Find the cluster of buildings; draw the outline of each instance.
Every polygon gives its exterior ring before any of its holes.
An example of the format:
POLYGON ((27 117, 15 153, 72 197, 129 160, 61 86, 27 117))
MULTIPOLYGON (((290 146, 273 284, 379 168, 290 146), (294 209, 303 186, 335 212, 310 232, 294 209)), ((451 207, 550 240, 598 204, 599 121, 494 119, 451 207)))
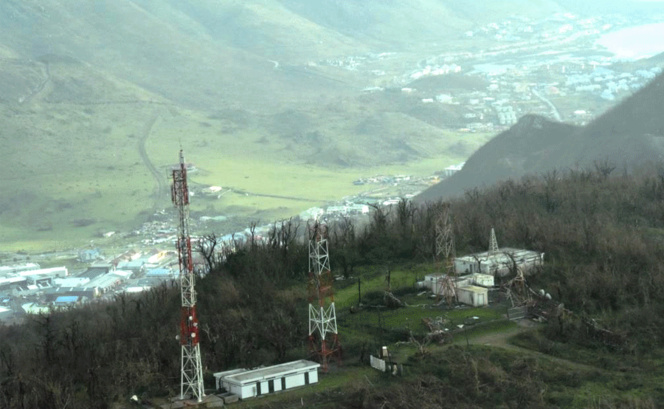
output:
POLYGON ((22 293, 29 294, 52 287, 54 281, 70 275, 66 267, 47 268, 43 269, 36 263, 27 263, 22 265, 4 266, 0 266, 0 292, 18 294, 22 293))
POLYGON ((78 251, 79 262, 88 264, 88 268, 71 273, 67 267, 42 268, 36 263, 27 263, 5 266, 0 266, 0 321, 11 322, 20 322, 26 314, 46 314, 57 308, 67 308, 98 300, 109 299, 120 293, 135 293, 145 291, 165 283, 170 285, 179 277, 176 252, 155 249, 144 251, 129 250, 115 257, 103 259, 99 249, 78 251))
MULTIPOLYGON (((623 63, 620 56, 612 57, 602 45, 603 36, 621 28, 657 22, 656 15, 650 19, 631 16, 606 16, 594 18, 584 18, 568 13, 559 13, 538 21, 517 17, 488 24, 463 34, 462 38, 472 38, 479 44, 491 44, 491 48, 473 52, 453 51, 427 57, 416 69, 396 74, 402 96, 411 100, 413 104, 441 104, 457 106, 458 120, 449 124, 449 128, 464 132, 500 132, 515 124, 521 116, 531 113, 580 125, 586 124, 596 115, 611 107, 618 100, 638 90, 663 70, 656 63, 642 64, 645 68, 635 69, 623 63), (419 81, 425 77, 455 76, 437 87, 430 82, 423 84, 419 81)), ((393 87, 374 85, 365 88, 365 92, 393 91, 393 87)))
MULTIPOLYGON (((467 255, 454 259, 454 269, 456 273, 454 277, 441 273, 428 274, 419 284, 420 287, 428 289, 436 296, 445 296, 449 287, 448 280, 453 280, 454 297, 460 303, 476 307, 489 305, 491 292, 496 290, 495 285, 495 277, 502 277, 520 272, 525 273, 543 265, 544 253, 523 249, 507 248, 498 248, 496 244, 489 251, 467 255)), ((495 236, 492 230, 492 238, 495 236)))
POLYGON ((379 175, 370 177, 357 179, 353 183, 354 185, 377 184, 388 184, 388 185, 401 183, 403 182, 407 182, 411 180, 411 176, 407 175, 395 175, 393 176, 379 175))
POLYGON ((662 67, 655 66, 630 72, 606 58, 597 60, 592 56, 582 56, 553 55, 533 57, 514 65, 478 65, 463 74, 472 77, 477 77, 489 84, 482 90, 445 90, 441 93, 431 92, 422 92, 408 87, 409 93, 415 93, 423 103, 436 103, 460 106, 465 112, 459 119, 464 122, 458 130, 464 132, 492 132, 504 130, 517 123, 518 119, 527 113, 534 113, 557 120, 583 125, 591 119, 591 115, 609 108, 614 101, 629 95, 639 89, 662 72, 662 67), (562 99, 580 104, 570 110, 571 103, 567 102, 563 107, 555 108, 556 102, 562 99))

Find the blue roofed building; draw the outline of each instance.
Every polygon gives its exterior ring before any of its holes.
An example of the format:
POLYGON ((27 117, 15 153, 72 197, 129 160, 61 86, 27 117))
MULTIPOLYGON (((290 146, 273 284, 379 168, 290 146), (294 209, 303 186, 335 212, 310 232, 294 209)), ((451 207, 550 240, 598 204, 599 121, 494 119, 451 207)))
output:
POLYGON ((176 278, 176 274, 173 270, 165 268, 154 268, 156 269, 151 269, 146 273, 146 277, 151 278, 164 278, 168 279, 172 278, 176 278))
POLYGON ((59 307, 61 307, 72 306, 80 303, 81 297, 72 295, 68 295, 66 296, 60 296, 56 298, 54 302, 54 306, 59 307))

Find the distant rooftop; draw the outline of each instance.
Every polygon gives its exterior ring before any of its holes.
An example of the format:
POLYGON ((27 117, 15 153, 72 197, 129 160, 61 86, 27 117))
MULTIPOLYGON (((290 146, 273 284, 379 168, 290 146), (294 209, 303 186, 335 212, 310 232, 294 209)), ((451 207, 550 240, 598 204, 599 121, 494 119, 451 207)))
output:
POLYGON ((55 299, 55 303, 59 303, 57 304, 64 303, 74 303, 78 302, 79 298, 78 296, 60 296, 55 299))

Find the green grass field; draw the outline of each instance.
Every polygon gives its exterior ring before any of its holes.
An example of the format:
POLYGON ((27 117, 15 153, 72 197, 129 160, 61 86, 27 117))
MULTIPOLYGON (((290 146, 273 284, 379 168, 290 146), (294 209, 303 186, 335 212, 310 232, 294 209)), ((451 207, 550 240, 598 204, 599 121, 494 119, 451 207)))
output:
MULTIPOLYGON (((4 188, 13 193, 2 199, 6 210, 0 213, 0 221, 3 225, 0 241, 7 250, 24 250, 28 251, 59 250, 88 244, 92 240, 102 243, 101 233, 109 231, 121 232, 136 229, 152 211, 171 207, 168 189, 170 166, 177 162, 180 147, 184 148, 187 161, 195 164, 200 171, 190 174, 191 184, 226 186, 240 192, 227 195, 218 200, 192 198, 192 210, 258 220, 267 222, 296 215, 305 209, 361 192, 368 188, 351 184, 358 178, 381 174, 407 174, 423 177, 466 158, 449 152, 449 147, 462 140, 474 150, 485 142, 490 135, 459 135, 427 126, 423 127, 430 140, 437 131, 440 139, 425 156, 397 162, 390 162, 390 148, 371 150, 365 141, 350 158, 373 157, 366 165, 345 166, 327 162, 326 152, 316 155, 314 145, 298 146, 295 142, 270 134, 261 124, 231 129, 228 119, 218 119, 199 112, 145 104, 131 105, 84 106, 61 104, 26 110, 21 127, 33 122, 39 125, 3 155, 6 160, 1 166, 4 188), (143 138, 147 155, 159 174, 162 185, 160 197, 154 198, 157 184, 138 151, 143 138), (70 144, 62 144, 58 135, 72 135, 70 144), (44 117, 50 118, 47 128, 44 117), (44 133, 54 135, 44 139, 44 133)), ((339 121, 339 142, 333 152, 342 159, 343 146, 353 140, 352 124, 339 121)))
POLYGON ((505 308, 500 306, 480 308, 464 307, 449 309, 444 305, 435 306, 440 301, 427 295, 418 295, 423 291, 415 288, 415 282, 429 272, 432 266, 424 264, 406 268, 398 268, 391 271, 391 291, 406 304, 405 308, 389 309, 377 306, 382 305, 382 297, 387 285, 384 271, 359 271, 357 275, 361 276, 362 308, 356 308, 358 303, 357 279, 350 279, 342 282, 335 294, 335 303, 343 343, 356 349, 361 345, 369 343, 377 345, 390 344, 400 341, 408 341, 409 332, 418 337, 423 337, 428 331, 422 320, 443 318, 447 322, 446 326, 451 332, 456 331, 458 323, 468 325, 468 337, 475 337, 489 332, 500 331, 511 328, 513 324, 504 321, 505 308))

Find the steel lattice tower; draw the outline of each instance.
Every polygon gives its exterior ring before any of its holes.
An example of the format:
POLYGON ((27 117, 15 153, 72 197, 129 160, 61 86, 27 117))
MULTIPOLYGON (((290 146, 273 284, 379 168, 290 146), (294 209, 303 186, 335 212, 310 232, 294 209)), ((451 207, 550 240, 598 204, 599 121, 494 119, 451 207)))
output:
POLYGON ((489 252, 492 253, 492 254, 497 252, 499 248, 498 247, 497 241, 494 228, 492 228, 491 231, 490 239, 489 252))
POLYGON ((180 150, 179 159, 179 168, 173 170, 172 200, 178 210, 179 216, 177 246, 179 257, 181 296, 181 318, 179 339, 181 344, 181 399, 191 396, 201 403, 204 393, 203 376, 199 340, 199 327, 196 310, 195 278, 193 268, 192 250, 189 229, 189 198, 187 182, 187 172, 182 149, 180 150))
POLYGON ((330 268, 326 226, 320 224, 316 221, 310 229, 309 248, 309 269, 310 279, 309 284, 310 290, 309 303, 309 341, 312 354, 317 355, 321 363, 322 370, 327 373, 329 357, 335 357, 338 361, 341 356, 341 347, 339 342, 333 288, 333 279, 330 268))

